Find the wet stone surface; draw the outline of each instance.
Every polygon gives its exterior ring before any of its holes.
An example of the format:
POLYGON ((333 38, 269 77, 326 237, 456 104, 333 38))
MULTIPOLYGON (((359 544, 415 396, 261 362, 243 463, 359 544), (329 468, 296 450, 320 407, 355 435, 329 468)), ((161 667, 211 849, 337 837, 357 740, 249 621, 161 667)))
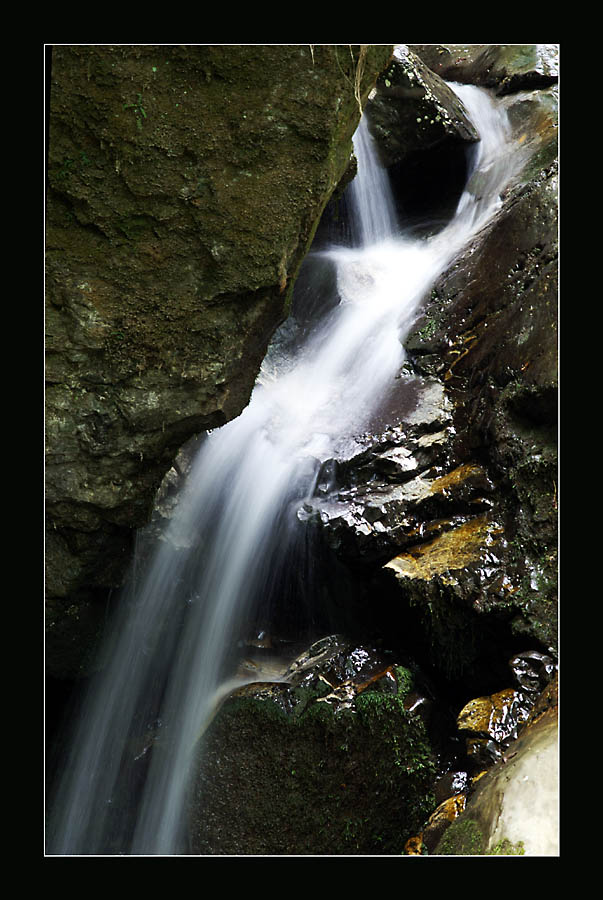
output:
POLYGON ((505 757, 508 748, 517 737, 523 725, 533 717, 533 711, 543 693, 555 676, 557 665, 551 656, 535 650, 528 650, 515 655, 509 662, 509 670, 514 685, 490 695, 471 699, 457 715, 457 727, 465 739, 467 755, 475 771, 481 766, 489 766, 505 757))
POLYGON ((500 95, 527 88, 544 88, 557 81, 559 68, 558 57, 558 46, 553 44, 507 45, 447 45, 410 45, 410 49, 434 72, 446 80, 477 84, 495 88, 500 95))
MULTIPOLYGON (((512 846, 491 839, 488 850, 488 828, 496 835, 496 807, 500 811, 511 805, 504 802, 505 786, 512 776, 511 768, 508 779, 505 774, 507 765, 529 755, 532 747, 537 747, 551 730, 556 728, 557 706, 557 684, 556 665, 551 657, 538 651, 527 650, 509 659, 509 669, 513 685, 491 695, 474 698, 464 705, 457 717, 458 732, 464 742, 465 756, 459 754, 455 761, 464 768, 451 768, 437 779, 434 788, 436 807, 426 821, 422 830, 407 842, 404 850, 407 855, 459 852, 465 855, 489 853, 505 855, 525 852, 523 843, 512 846), (479 817, 487 823, 480 826, 479 836, 473 833, 474 822, 470 825, 468 837, 460 828, 459 836, 449 841, 443 837, 450 826, 463 818, 464 812, 482 792, 484 784, 487 807, 482 799, 478 801, 479 817)), ((543 770, 542 795, 547 798, 557 788, 543 770)), ((527 787, 538 805, 540 788, 530 783, 527 787)), ((519 824, 519 834, 528 838, 527 843, 539 845, 529 830, 522 832, 519 824)), ((544 830, 555 832, 555 823, 552 819, 544 830)), ((548 834, 542 841, 548 854, 550 845, 548 834)), ((528 822, 530 815, 522 814, 528 822)), ((533 772, 528 778, 533 782, 533 772)))
MULTIPOLYGON (((298 510, 299 521, 320 522, 327 543, 344 558, 386 559, 395 549, 413 541, 421 523, 443 517, 439 508, 443 500, 455 492, 460 501, 460 477, 457 486, 441 480, 446 470, 452 435, 450 407, 441 384, 429 378, 401 378, 395 398, 389 399, 398 405, 395 417, 391 411, 395 406, 384 405, 373 423, 374 431, 357 437, 354 444, 343 457, 326 461, 318 478, 315 495, 298 510)), ((480 471, 478 479, 483 487, 488 487, 484 474, 480 471)))

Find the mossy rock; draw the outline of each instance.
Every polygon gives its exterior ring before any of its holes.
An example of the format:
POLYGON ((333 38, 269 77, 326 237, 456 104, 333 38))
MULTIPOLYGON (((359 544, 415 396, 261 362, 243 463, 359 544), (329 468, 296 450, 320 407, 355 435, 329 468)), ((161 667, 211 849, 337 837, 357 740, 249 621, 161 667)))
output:
POLYGON ((205 854, 315 854, 402 854, 405 840, 419 829, 433 807, 434 760, 423 719, 405 709, 404 700, 413 682, 410 671, 397 667, 398 692, 394 695, 377 690, 362 691, 351 708, 333 708, 325 697, 329 687, 318 681, 315 687, 261 686, 227 700, 207 733, 191 817, 191 852, 205 854))
POLYGON ((522 842, 513 843, 507 839, 503 839, 491 849, 487 850, 487 841, 479 823, 473 819, 465 818, 453 822, 446 831, 434 855, 461 856, 477 856, 481 855, 504 856, 524 855, 525 850, 522 842))

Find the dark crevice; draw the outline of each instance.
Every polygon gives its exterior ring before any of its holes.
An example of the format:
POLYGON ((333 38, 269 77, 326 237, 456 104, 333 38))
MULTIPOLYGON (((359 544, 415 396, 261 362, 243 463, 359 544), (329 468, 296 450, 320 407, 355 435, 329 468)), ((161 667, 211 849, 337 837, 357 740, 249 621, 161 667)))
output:
MULTIPOLYGON (((404 161, 387 168, 391 189, 401 231, 417 236, 433 234, 445 227, 453 217, 472 170, 476 145, 452 140, 409 155, 404 161)), ((349 194, 347 190, 330 201, 324 212, 314 240, 313 250, 320 250, 334 244, 346 246, 352 245, 354 240, 350 222, 350 209, 349 194)))
POLYGON ((475 146, 457 142, 447 142, 409 156, 405 161, 389 168, 388 173, 400 221, 413 231, 418 232, 439 230, 449 222, 454 214, 470 173, 475 146))

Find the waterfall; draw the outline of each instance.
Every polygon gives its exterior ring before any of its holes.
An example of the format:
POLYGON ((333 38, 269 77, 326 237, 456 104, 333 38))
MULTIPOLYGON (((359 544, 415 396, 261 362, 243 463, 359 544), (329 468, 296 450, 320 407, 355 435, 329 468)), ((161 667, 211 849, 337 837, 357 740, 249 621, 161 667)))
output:
POLYGON ((100 674, 83 705, 49 825, 49 853, 58 855, 99 854, 173 855, 187 852, 184 815, 188 788, 204 730, 219 698, 231 684, 241 626, 259 598, 267 593, 299 523, 295 513, 313 490, 321 463, 335 456, 367 426, 376 404, 386 395, 404 360, 403 341, 430 286, 496 209, 502 188, 511 174, 507 127, 502 113, 479 88, 454 85, 481 135, 471 177, 451 223, 431 238, 408 238, 398 227, 384 171, 378 165, 364 119, 354 138, 359 173, 350 186, 360 239, 357 247, 331 247, 321 253, 336 268, 339 302, 312 331, 308 341, 283 360, 268 354, 248 406, 238 418, 206 436, 192 467, 178 509, 159 541, 143 578, 132 579, 106 645, 100 674), (146 745, 134 746, 146 728, 150 731, 146 745))
POLYGON ((354 137, 354 147, 361 176, 355 179, 351 190, 352 210, 352 225, 358 245, 364 247, 388 239, 397 232, 397 217, 386 170, 377 163, 366 118, 362 118, 354 137))

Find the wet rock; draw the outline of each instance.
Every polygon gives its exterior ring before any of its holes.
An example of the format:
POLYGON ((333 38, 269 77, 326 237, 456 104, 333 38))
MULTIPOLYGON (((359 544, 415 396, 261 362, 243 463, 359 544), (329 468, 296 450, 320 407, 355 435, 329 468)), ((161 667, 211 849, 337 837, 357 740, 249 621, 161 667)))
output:
POLYGON ((486 463, 492 481, 495 516, 503 529, 498 566, 483 608, 499 609, 516 635, 543 647, 555 646, 557 633, 556 531, 557 525, 557 392, 558 366, 557 341, 557 242, 556 99, 548 89, 527 94, 523 92, 507 97, 516 140, 526 149, 520 169, 491 224, 485 229, 435 285, 414 330, 405 343, 416 372, 443 380, 453 409, 454 440, 450 455, 462 461, 477 456, 486 463))
POLYGON ((452 438, 450 427, 451 412, 442 386, 433 379, 411 379, 400 380, 400 392, 406 391, 405 408, 399 405, 394 419, 388 405, 378 414, 384 418, 374 421, 375 431, 357 437, 354 446, 341 458, 327 461, 318 477, 315 496, 306 501, 297 514, 301 521, 319 523, 329 546, 343 559, 360 558, 370 560, 385 559, 398 549, 416 541, 417 533, 433 533, 446 526, 446 516, 453 516, 464 507, 476 511, 476 497, 485 495, 490 488, 486 474, 479 466, 467 466, 445 475, 452 438))
POLYGON ((552 657, 539 651, 525 651, 512 658, 509 664, 515 680, 522 690, 530 692, 539 692, 543 690, 552 678, 556 669, 555 663, 552 657))
MULTIPOLYGON (((350 490, 351 500, 345 490, 340 491, 336 499, 315 500, 310 504, 305 504, 302 515, 313 521, 319 516, 326 540, 342 559, 362 558, 368 560, 379 560, 396 548, 413 542, 421 523, 429 518, 436 519, 436 512, 429 517, 424 508, 431 504, 433 510, 437 510, 438 501, 444 496, 437 489, 437 479, 418 475, 404 483, 370 490, 359 488, 350 490)), ((432 527, 443 527, 444 521, 433 522, 432 527)))
POLYGON ((325 206, 348 167, 361 106, 390 55, 392 47, 207 45, 179 46, 53 46, 50 96, 46 248, 47 273, 46 462, 48 535, 46 585, 49 601, 48 667, 55 675, 77 675, 90 646, 76 632, 67 640, 68 607, 95 605, 101 627, 107 590, 120 586, 130 557, 134 530, 148 522, 155 493, 185 440, 237 416, 247 403, 270 337, 287 312, 297 272, 325 206), (60 630, 67 642, 54 644, 60 630))
POLYGON ((432 853, 437 846, 446 830, 459 816, 464 811, 466 804, 466 796, 463 792, 448 798, 439 805, 430 817, 420 837, 421 843, 421 855, 432 853))
POLYGON ((399 45, 388 68, 379 79, 367 106, 366 114, 370 130, 377 145, 382 163, 387 169, 396 204, 406 226, 425 230, 447 221, 453 214, 466 182, 471 148, 479 136, 460 99, 440 77, 434 73, 405 45, 399 45))
POLYGON ((552 706, 534 722, 525 726, 517 739, 511 743, 503 758, 480 778, 464 810, 446 831, 433 852, 437 855, 506 855, 557 856, 559 852, 559 787, 557 710, 552 706))
POLYGON ((436 783, 435 788, 435 798, 438 805, 451 798, 459 795, 467 793, 470 787, 470 779, 467 771, 452 771, 441 776, 436 783))
POLYGON ((406 840, 418 831, 418 823, 426 818, 433 805, 434 760, 423 720, 413 706, 414 675, 389 654, 344 640, 339 636, 330 636, 312 645, 291 663, 287 676, 291 684, 249 686, 234 693, 225 701, 206 734, 191 818, 191 852, 210 854, 401 854, 406 840))
POLYGON ((556 671, 547 685, 537 697, 528 717, 528 725, 534 724, 544 717, 550 716, 557 713, 558 705, 558 675, 556 671))
POLYGON ((486 855, 523 855, 527 852, 547 855, 554 852, 557 838, 558 819, 554 807, 557 788, 557 770, 556 759, 557 679, 546 660, 551 659, 534 651, 527 651, 510 660, 511 671, 516 671, 518 659, 537 659, 545 665, 547 685, 539 694, 529 691, 522 693, 510 688, 469 701, 458 714, 457 722, 460 733, 466 737, 469 770, 449 771, 438 778, 434 788, 436 807, 419 834, 407 842, 405 853, 409 855, 441 854, 486 855), (528 809, 522 799, 520 780, 528 781, 540 776, 540 785, 526 785, 531 797, 536 800, 537 810, 528 809), (545 832, 542 838, 529 832, 534 817, 542 820, 536 825, 545 832), (517 761, 522 775, 513 773, 517 761), (504 825, 497 821, 498 815, 503 815, 504 825), (444 834, 460 819, 449 834, 444 834), (550 820, 545 822, 544 815, 550 815, 550 820), (536 751, 536 759, 529 758, 536 751), (543 772, 537 772, 542 763, 543 772))
MULTIPOLYGON (((455 82, 465 83, 463 73, 470 67, 474 65, 476 60, 492 45, 475 44, 469 45, 447 44, 437 44, 421 45, 410 44, 408 46, 411 52, 418 56, 427 67, 442 79, 455 82)), ((467 75, 467 83, 475 83, 467 75)))
POLYGON ((541 711, 545 711, 556 705, 556 694, 554 688, 549 688, 550 683, 556 684, 556 664, 551 656, 534 650, 518 653, 509 660, 509 669, 516 686, 506 688, 491 695, 475 698, 466 703, 457 716, 456 722, 458 730, 465 740, 467 756, 475 767, 484 766, 488 767, 499 760, 508 758, 508 749, 526 724, 536 721, 541 711))
POLYGON ((522 149, 521 165, 507 192, 512 192, 526 187, 534 180, 538 180, 555 165, 558 153, 558 87, 555 85, 547 89, 521 91, 504 98, 503 102, 507 111, 512 132, 522 149))
POLYGON ((495 89, 498 94, 505 94, 521 90, 547 87, 558 80, 558 45, 553 44, 507 45, 438 45, 431 45, 409 45, 410 49, 435 73, 445 80, 479 85, 495 89))
POLYGON ((386 563, 385 568, 393 570, 398 580, 407 579, 417 579, 428 580, 435 576, 439 576, 450 582, 462 580, 462 571, 472 564, 481 561, 486 547, 496 542, 496 535, 501 529, 485 516, 481 516, 450 529, 432 540, 413 546, 386 563))
POLYGON ((432 666, 446 676, 460 679, 473 668, 476 677, 484 667, 483 675, 492 665, 492 654, 499 654, 511 640, 505 617, 500 615, 501 606, 508 613, 512 585, 505 574, 504 553, 505 544, 501 524, 487 513, 451 522, 430 540, 428 534, 420 541, 409 546, 382 567, 382 578, 374 584, 396 584, 397 592, 390 599, 415 612, 415 625, 424 636, 426 653, 432 666))
POLYGON ((501 209, 488 230, 458 258, 453 267, 435 285, 415 329, 405 344, 419 370, 423 369, 423 358, 437 353, 441 367, 438 371, 452 389, 463 373, 479 369, 502 387, 516 378, 527 384, 546 380, 553 382, 556 376, 556 329, 557 179, 553 170, 540 182, 501 209))
POLYGON ((421 836, 415 836, 408 839, 404 847, 404 853, 409 856, 416 855, 422 855, 423 849, 423 844, 421 836))
POLYGON ((457 719, 458 730, 466 736, 467 756, 477 765, 489 765, 502 758, 512 739, 516 737, 520 727, 527 719, 533 702, 521 692, 509 688, 492 695, 471 700, 460 712, 457 719))
POLYGON ((383 164, 388 167, 406 160, 409 156, 445 142, 475 142, 479 137, 460 100, 448 85, 427 66, 405 45, 397 45, 392 62, 379 78, 367 108, 367 115, 371 132, 376 140, 383 164))
POLYGON ((369 594, 385 594, 392 603, 412 610, 430 646, 430 664, 459 673, 486 650, 478 646, 482 638, 495 643, 493 615, 503 608, 502 624, 511 617, 517 585, 506 573, 507 544, 503 517, 496 513, 497 486, 484 466, 470 459, 458 464, 456 429, 449 427, 453 409, 447 403, 445 389, 436 380, 425 378, 416 396, 416 406, 387 429, 358 439, 358 451, 343 460, 330 461, 328 475, 318 478, 319 490, 298 512, 299 519, 313 525, 339 560, 353 566, 381 567, 382 578, 375 577, 369 594), (392 582, 398 586, 397 599, 391 590, 392 582))

